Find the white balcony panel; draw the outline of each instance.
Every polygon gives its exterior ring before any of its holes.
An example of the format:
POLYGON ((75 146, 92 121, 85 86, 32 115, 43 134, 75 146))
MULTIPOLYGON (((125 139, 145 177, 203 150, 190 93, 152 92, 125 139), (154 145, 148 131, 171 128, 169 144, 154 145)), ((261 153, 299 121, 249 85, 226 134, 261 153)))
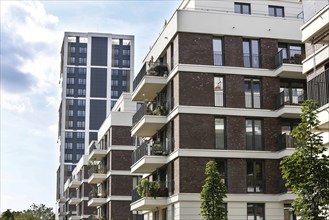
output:
POLYGON ((329 55, 328 57, 329 51, 329 46, 328 44, 315 51, 314 57, 313 58, 313 54, 307 57, 303 62, 303 73, 306 73, 310 71, 313 71, 314 65, 314 60, 316 65, 317 65, 322 63, 329 59, 329 55))
POLYGON ((94 160, 99 161, 103 159, 107 154, 107 150, 103 149, 94 149, 89 156, 89 160, 94 160))
POLYGON ((320 120, 319 127, 320 129, 324 131, 329 131, 329 104, 326 105, 322 107, 324 108, 317 114, 318 118, 319 122, 320 120))
POLYGON ((93 207, 101 206, 102 205, 106 203, 107 202, 107 198, 93 198, 88 201, 88 206, 93 207))
POLYGON ((81 220, 81 216, 71 216, 70 215, 69 220, 81 220))
POLYGON ((164 207, 167 206, 167 198, 165 197, 157 197, 156 199, 149 197, 145 197, 133 203, 131 203, 131 211, 135 211, 152 210, 158 208, 164 207))
POLYGON ((302 74, 302 65, 298 64, 288 64, 284 63, 274 71, 274 76, 277 76, 283 78, 301 79, 306 79, 306 75, 304 74, 302 74))
POLYGON ((134 91, 132 95, 132 101, 152 101, 157 95, 165 86, 167 82, 167 77, 153 76, 151 76, 145 75, 134 91))
POLYGON ((89 177, 88 182, 90 184, 97 184, 101 183, 106 179, 107 175, 107 174, 98 173, 94 173, 89 177))
POLYGON ((277 115, 278 117, 287 118, 300 118, 300 114, 302 113, 301 108, 301 106, 297 105, 296 106, 292 105, 284 105, 283 107, 278 110, 277 111, 277 115))
POLYGON ((132 134, 131 133, 132 136, 147 137, 151 137, 167 123, 167 118, 166 116, 148 115, 144 115, 139 121, 133 128, 131 132, 132 134))
POLYGON ((150 173, 166 164, 167 162, 167 157, 165 156, 144 156, 134 164, 131 167, 131 172, 134 173, 150 173))
POLYGON ((69 202, 67 202, 71 205, 75 205, 81 202, 81 200, 82 199, 78 198, 74 197, 76 198, 70 198, 69 202))

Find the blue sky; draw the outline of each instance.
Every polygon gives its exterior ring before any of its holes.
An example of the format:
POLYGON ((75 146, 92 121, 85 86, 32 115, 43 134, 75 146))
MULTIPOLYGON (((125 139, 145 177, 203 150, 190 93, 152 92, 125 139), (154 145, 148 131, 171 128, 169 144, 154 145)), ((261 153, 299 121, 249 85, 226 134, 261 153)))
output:
POLYGON ((64 31, 87 32, 99 32, 135 35, 135 74, 139 71, 143 58, 161 31, 165 20, 169 20, 174 11, 180 5, 180 0, 147 0, 132 1, 128 0, 106 1, 54 1, 16 1, 2 0, 0 4, 1 26, 1 70, 0 74, 1 86, 0 100, 1 105, 0 120, 1 124, 0 137, 1 154, 0 159, 0 169, 1 173, 0 184, 1 195, 0 210, 2 212, 9 208, 16 211, 26 209, 33 203, 42 203, 55 208, 56 171, 58 167, 57 125, 60 90, 59 84, 60 50, 64 31))

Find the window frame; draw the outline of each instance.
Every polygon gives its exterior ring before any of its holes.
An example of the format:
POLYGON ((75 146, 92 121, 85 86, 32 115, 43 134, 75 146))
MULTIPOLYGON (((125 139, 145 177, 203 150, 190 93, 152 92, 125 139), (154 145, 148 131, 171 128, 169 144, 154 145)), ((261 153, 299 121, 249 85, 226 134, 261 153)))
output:
POLYGON ((262 94, 263 94, 262 89, 262 83, 261 79, 255 78, 244 78, 244 85, 245 103, 245 108, 252 109, 262 109, 263 105, 262 94), (251 99, 251 107, 247 107, 246 95, 246 91, 245 84, 246 86, 246 81, 250 81, 251 89, 250 93, 251 99), (255 91, 254 85, 254 81, 258 81, 259 83, 259 107, 255 107, 255 94, 254 89, 255 91))
POLYGON ((261 68, 261 55, 260 44, 260 40, 258 39, 250 39, 246 38, 242 40, 243 58, 243 67, 248 68, 261 68), (253 45, 257 45, 257 61, 258 59, 257 65, 254 65, 253 58, 255 53, 253 45), (245 53, 245 43, 248 43, 248 53, 245 53), (248 63, 250 65, 246 65, 246 59, 247 54, 249 56, 248 63), (255 42, 258 44, 253 44, 253 42, 255 42))
POLYGON ((280 17, 284 18, 285 16, 285 11, 283 6, 271 5, 269 5, 268 8, 268 15, 272 17, 280 17), (278 9, 281 9, 282 11, 282 16, 278 16, 278 9), (271 16, 270 9, 273 9, 274 14, 272 15, 271 16))
POLYGON ((238 2, 234 2, 234 13, 241 14, 251 14, 251 4, 249 3, 238 2), (248 6, 248 13, 244 13, 244 6, 248 6), (236 10, 238 5, 239 9, 239 11, 236 10))
POLYGON ((214 123, 215 123, 215 148, 213 149, 220 150, 225 150, 226 148, 226 119, 221 117, 215 117, 214 123), (223 146, 222 148, 218 148, 216 131, 216 120, 222 120, 224 128, 223 131, 223 140, 222 142, 223 146))
POLYGON ((259 208, 259 205, 262 209, 262 216, 260 216, 264 219, 262 220, 265 220, 265 204, 263 203, 247 203, 247 219, 250 219, 248 218, 253 216, 248 216, 248 206, 251 205, 253 206, 253 214, 254 220, 257 220, 258 219, 257 216, 256 210, 258 206, 259 208))
POLYGON ((246 140, 245 148, 246 150, 250 150, 263 151, 264 149, 264 124, 262 119, 254 118, 246 118, 245 123, 245 142, 246 140), (262 149, 258 149, 257 150, 255 142, 256 143, 255 137, 256 139, 255 130, 255 121, 259 121, 261 126, 261 130, 260 128, 261 134, 261 144, 260 148, 262 149), (252 121, 252 146, 250 147, 248 146, 247 135, 247 121, 252 121))
POLYGON ((266 192, 265 185, 265 164, 263 160, 247 160, 247 164, 246 168, 247 172, 246 181, 246 189, 247 193, 260 193, 262 194, 266 192), (257 191, 257 176, 256 165, 257 163, 261 163, 262 173, 261 171, 262 179, 261 177, 262 182, 261 189, 263 189, 258 192, 257 191), (253 185, 253 191, 248 191, 249 187, 248 182, 248 164, 251 163, 252 163, 253 173, 252 179, 253 185))

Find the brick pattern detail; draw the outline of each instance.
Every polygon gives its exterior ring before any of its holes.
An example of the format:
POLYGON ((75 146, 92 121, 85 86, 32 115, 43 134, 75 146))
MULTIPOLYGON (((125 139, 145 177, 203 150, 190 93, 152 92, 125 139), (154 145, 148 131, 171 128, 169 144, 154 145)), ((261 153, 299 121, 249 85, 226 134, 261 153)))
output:
POLYGON ((264 118, 263 123, 263 130, 264 150, 267 151, 274 151, 278 150, 278 137, 281 132, 281 120, 278 118, 264 118))
POLYGON ((85 200, 82 202, 83 206, 83 214, 81 215, 87 215, 96 214, 97 212, 97 211, 96 207, 89 207, 87 203, 89 202, 85 200))
POLYGON ((125 126, 113 126, 111 127, 112 137, 112 145, 132 145, 131 131, 131 127, 125 126))
POLYGON ((242 44, 243 38, 239 36, 225 36, 223 37, 224 49, 224 62, 225 66, 232 66, 239 67, 243 67, 243 49, 242 44))
POLYGON ((280 91, 280 78, 278 77, 262 77, 262 99, 263 109, 267 109, 274 110, 276 109, 277 97, 280 91))
POLYGON ((131 196, 132 188, 132 176, 116 175, 112 175, 111 177, 110 175, 110 180, 111 186, 110 184, 111 191, 111 195, 116 195, 131 196))
POLYGON ((215 130, 214 117, 213 115, 179 114, 179 125, 180 123, 179 130, 179 148, 200 149, 214 149, 215 143, 215 130))
POLYGON ((246 160, 244 159, 228 159, 227 162, 227 167, 228 189, 228 193, 246 193, 246 189, 247 181, 246 183, 247 175, 247 167, 246 160))
POLYGON ((224 84, 226 100, 225 98, 226 103, 226 107, 239 108, 243 108, 245 107, 245 103, 244 84, 244 78, 243 76, 235 75, 226 75, 225 78, 225 86, 224 84))
POLYGON ((213 65, 213 53, 210 51, 213 51, 213 47, 212 43, 213 37, 212 35, 203 34, 187 33, 178 33, 179 43, 179 63, 182 64, 190 64, 209 65, 213 65))
POLYGON ((203 73, 195 73, 179 72, 179 105, 202 106, 214 106, 214 103, 213 74, 203 73))
POLYGON ((275 56, 278 52, 278 43, 276 39, 268 39, 262 38, 264 39, 260 39, 260 45, 261 63, 261 67, 263 68, 270 69, 274 69, 274 58, 275 56))
POLYGON ((227 116, 226 119, 226 124, 227 144, 227 149, 230 150, 242 150, 246 149, 245 144, 245 118, 243 117, 227 116))
POLYGON ((280 161, 278 160, 265 160, 264 164, 264 173, 266 178, 265 181, 265 193, 270 194, 277 194, 279 193, 279 189, 281 177, 281 173, 279 168, 280 166, 280 161))
POLYGON ((110 212, 109 210, 110 215, 108 219, 115 220, 126 220, 133 219, 132 213, 130 210, 130 201, 110 201, 108 204, 109 208, 110 212))
POLYGON ((82 183, 83 195, 80 196, 83 197, 88 197, 90 192, 92 191, 92 186, 90 184, 86 183, 82 183))
POLYGON ((111 151, 111 170, 130 170, 130 167, 132 163, 131 159, 132 151, 124 151, 114 150, 116 151, 111 151))

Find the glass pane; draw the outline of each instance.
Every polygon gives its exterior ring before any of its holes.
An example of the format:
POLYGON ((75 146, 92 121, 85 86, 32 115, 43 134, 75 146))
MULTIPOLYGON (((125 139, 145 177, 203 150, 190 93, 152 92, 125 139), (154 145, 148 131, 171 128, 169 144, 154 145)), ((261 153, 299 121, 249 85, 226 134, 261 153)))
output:
POLYGON ((224 143, 225 145, 224 138, 224 119, 217 119, 219 118, 215 119, 215 129, 216 145, 216 149, 224 149, 224 143))
POLYGON ((256 208, 256 217, 257 215, 256 219, 259 220, 263 220, 264 218, 264 205, 262 204, 257 204, 255 208, 256 208))
POLYGON ((251 41, 252 45, 252 67, 258 68, 259 66, 259 45, 258 40, 253 40, 251 41))
POLYGON ((251 108, 252 106, 252 98, 251 93, 252 89, 251 91, 252 84, 250 79, 245 79, 244 83, 245 97, 245 107, 247 108, 251 108))
POLYGON ((275 16, 275 12, 274 7, 269 7, 269 15, 271 16, 275 16))
POLYGON ((214 65, 223 65, 222 59, 223 61, 222 48, 222 40, 220 39, 214 39, 213 41, 213 45, 214 61, 214 65))
POLYGON ((223 99, 223 77, 214 77, 214 92, 215 102, 215 106, 224 106, 223 99))
POLYGON ((260 93, 261 89, 260 80, 255 80, 257 79, 253 80, 253 98, 254 104, 253 102, 254 106, 252 107, 256 108, 260 108, 261 107, 260 102, 261 104, 261 91, 260 93))
POLYGON ((253 144, 252 143, 253 135, 252 120, 246 120, 246 145, 247 149, 251 149, 253 144))
POLYGON ((260 120, 256 120, 254 121, 255 129, 254 127, 255 137, 255 150, 262 150, 262 131, 261 122, 260 120))
POLYGON ((235 13, 241 13, 241 5, 239 4, 235 4, 235 13))
POLYGON ((250 58, 250 42, 248 41, 243 41, 243 47, 244 63, 244 67, 251 67, 250 58))
POLYGON ((283 8, 279 7, 277 8, 276 9, 276 16, 279 17, 283 17, 284 16, 283 13, 283 8))
POLYGON ((253 166, 253 162, 248 162, 247 165, 247 192, 254 192, 254 175, 253 166))
POLYGON ((242 7, 242 13, 245 14, 250 14, 250 5, 246 4, 243 4, 242 7))

